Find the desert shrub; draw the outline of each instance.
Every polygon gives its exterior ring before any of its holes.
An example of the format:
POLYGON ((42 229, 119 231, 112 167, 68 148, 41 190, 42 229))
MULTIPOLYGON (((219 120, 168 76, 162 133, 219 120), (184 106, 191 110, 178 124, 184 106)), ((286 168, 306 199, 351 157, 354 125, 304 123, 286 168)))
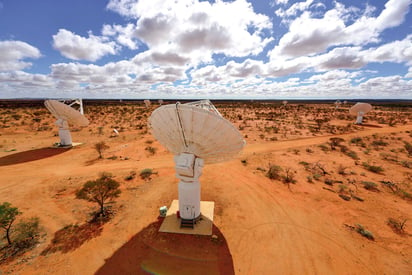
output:
POLYGON ((363 181, 360 183, 362 183, 364 188, 371 191, 379 191, 377 184, 373 182, 367 181, 363 181))
POLYGON ((20 120, 22 116, 18 114, 15 114, 11 115, 14 120, 20 120))
POLYGON ((339 164, 338 169, 338 174, 342 175, 346 175, 347 174, 345 170, 349 167, 346 167, 341 164, 339 164))
POLYGON ((362 166, 369 171, 373 172, 374 173, 378 173, 378 174, 383 172, 384 170, 381 166, 369 165, 368 163, 364 162, 363 161, 362 166))
POLYGON ((350 141, 351 144, 354 144, 358 146, 365 147, 366 147, 366 145, 362 138, 360 137, 354 137, 356 138, 352 138, 350 141))
POLYGON ((128 180, 133 180, 135 177, 137 173, 135 171, 131 171, 125 178, 125 180, 130 181, 128 180))
POLYGON ((111 147, 109 146, 103 141, 99 142, 94 145, 95 150, 98 152, 99 156, 99 158, 103 158, 103 152, 109 148, 111 147))
POLYGON ((307 176, 307 180, 309 183, 313 183, 313 177, 311 176, 307 176))
POLYGON ((14 238, 15 240, 15 246, 16 246, 20 249, 26 249, 34 247, 39 241, 40 233, 39 217, 33 217, 28 219, 23 220, 16 224, 14 232, 15 236, 14 238))
POLYGON ((17 207, 12 207, 10 203, 9 202, 5 202, 2 204, 0 204, 0 227, 4 230, 5 234, 5 238, 6 238, 9 245, 11 245, 12 242, 10 236, 12 226, 18 215, 21 214, 17 207))
POLYGON ((405 219, 402 221, 396 219, 390 218, 389 218, 387 222, 387 225, 391 227, 393 231, 399 234, 402 234, 406 231, 404 230, 407 219, 405 219))
POLYGON ((280 180, 281 178, 281 173, 283 170, 280 166, 276 165, 270 165, 269 169, 266 174, 266 175, 269 179, 276 180, 280 180))
POLYGON ((336 147, 340 146, 340 145, 344 140, 343 138, 335 137, 329 139, 330 141, 330 143, 329 143, 331 147, 332 150, 336 150, 336 147))
POLYGON ((95 218, 102 216, 104 217, 108 214, 105 210, 105 205, 107 201, 111 201, 115 198, 119 197, 121 190, 119 189, 120 185, 113 177, 110 173, 102 172, 99 178, 95 180, 91 180, 86 182, 81 189, 76 192, 76 198, 83 199, 88 201, 97 203, 99 205, 100 211, 96 213, 95 218))
POLYGON ((360 144, 362 142, 362 138, 360 137, 355 137, 351 139, 350 142, 350 143, 355 144, 360 144))
POLYGON ((324 181, 324 183, 328 185, 333 186, 333 180, 329 178, 326 178, 324 181))
POLYGON ((374 140, 371 144, 371 145, 376 146, 387 146, 388 144, 388 143, 382 140, 374 140))
POLYGON ((360 159, 355 151, 349 150, 351 151, 347 151, 345 154, 355 160, 359 160, 360 159))
POLYGON ((395 193, 402 198, 408 200, 412 200, 412 194, 404 190, 405 189, 398 188, 398 189, 395 193))
POLYGON ((147 151, 152 155, 154 155, 156 153, 157 149, 156 148, 151 146, 148 146, 144 149, 147 151))
POLYGON ((310 154, 314 152, 311 148, 306 148, 306 150, 305 151, 310 154))
POLYGON ((412 168, 412 162, 410 161, 404 160, 399 163, 404 167, 408 168, 412 168))
POLYGON ((314 174, 313 177, 315 180, 319 180, 322 176, 321 174, 314 174))
POLYGON ((324 144, 322 144, 318 145, 319 149, 320 147, 322 151, 327 152, 330 150, 328 146, 324 144))
POLYGON ((360 224, 356 224, 356 229, 355 227, 356 232, 357 232, 363 236, 371 240, 374 240, 375 239, 372 233, 373 232, 371 232, 367 230, 360 224))
POLYGON ((406 150, 409 156, 412 156, 412 144, 411 144, 408 142, 404 141, 404 147, 406 150))
POLYGON ((341 193, 341 194, 338 195, 339 197, 346 201, 350 201, 351 199, 351 197, 347 195, 341 193))
POLYGON ((248 162, 247 161, 246 159, 242 159, 241 162, 244 166, 246 166, 248 162))
POLYGON ((346 185, 342 184, 341 184, 337 187, 339 188, 338 193, 346 193, 348 191, 348 187, 346 185))
POLYGON ((287 184, 292 183, 296 183, 295 176, 294 170, 293 172, 291 168, 287 168, 285 169, 285 173, 282 177, 282 181, 287 184))
POLYGON ((299 164, 304 166, 306 170, 309 166, 311 164, 305 161, 300 161, 299 164))
POLYGON ((146 168, 142 170, 141 169, 140 175, 139 173, 140 178, 146 181, 152 180, 151 179, 151 177, 154 172, 153 171, 151 168, 146 168))

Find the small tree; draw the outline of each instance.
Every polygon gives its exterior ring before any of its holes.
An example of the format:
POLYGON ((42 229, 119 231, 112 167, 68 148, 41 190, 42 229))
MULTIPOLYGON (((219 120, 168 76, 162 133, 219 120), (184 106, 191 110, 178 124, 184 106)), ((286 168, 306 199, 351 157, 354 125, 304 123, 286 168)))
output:
POLYGON ((119 196, 121 192, 119 188, 120 184, 115 180, 113 179, 111 174, 104 172, 100 174, 100 178, 91 181, 87 181, 81 189, 76 192, 76 198, 86 200, 91 202, 95 202, 99 205, 100 209, 97 216, 101 215, 104 216, 106 215, 104 207, 105 203, 109 200, 111 200, 119 196))
POLYGON ((340 146, 340 142, 341 143, 345 140, 343 139, 338 137, 334 137, 329 139, 330 140, 330 144, 329 142, 331 149, 331 150, 335 150, 337 149, 335 148, 340 146))
POLYGON ((99 158, 103 158, 103 151, 104 151, 111 147, 109 146, 103 141, 96 143, 95 146, 94 146, 99 155, 99 158))
POLYGON ((9 246, 12 243, 10 237, 10 230, 12 225, 15 220, 17 215, 21 214, 16 207, 12 207, 10 203, 6 202, 4 202, 4 203, 0 205, 0 227, 4 229, 6 234, 6 238, 8 242, 9 246))

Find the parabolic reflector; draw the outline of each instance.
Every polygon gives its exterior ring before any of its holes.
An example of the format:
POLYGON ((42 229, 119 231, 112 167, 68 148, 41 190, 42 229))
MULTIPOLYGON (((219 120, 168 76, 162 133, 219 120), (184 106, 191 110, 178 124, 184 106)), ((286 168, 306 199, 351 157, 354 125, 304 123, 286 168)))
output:
POLYGON ((358 115, 359 112, 362 112, 364 114, 372 110, 372 106, 370 104, 366 103, 364 103, 358 102, 350 108, 349 113, 353 115, 358 115))
POLYGON ((67 105, 56 100, 46 100, 44 104, 45 104, 46 108, 58 119, 60 119, 65 120, 71 124, 79 126, 87 126, 89 123, 88 119, 82 114, 78 111, 67 105))
POLYGON ((154 111, 149 119, 149 123, 152 133, 159 142, 171 152, 176 155, 183 153, 190 153, 203 160, 207 163, 211 163, 223 161, 230 159, 241 151, 245 144, 241 134, 232 124, 217 113, 189 104, 170 104, 161 106, 154 111))

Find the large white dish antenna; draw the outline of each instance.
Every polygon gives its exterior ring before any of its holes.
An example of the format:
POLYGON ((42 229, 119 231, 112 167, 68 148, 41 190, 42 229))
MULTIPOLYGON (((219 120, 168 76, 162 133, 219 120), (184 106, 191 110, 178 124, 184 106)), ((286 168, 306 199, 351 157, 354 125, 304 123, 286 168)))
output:
POLYGON ((199 180, 204 162, 210 163, 228 160, 241 151, 245 144, 241 134, 228 120, 224 119, 210 101, 205 100, 184 104, 179 103, 164 105, 156 109, 151 115, 149 119, 149 126, 155 138, 171 152, 175 155, 174 158, 175 163, 176 175, 180 180, 178 187, 179 203, 179 209, 181 220, 181 226, 193 225, 200 216, 200 184, 199 180))
MULTIPOLYGON (((59 128, 60 146, 71 146, 72 142, 71 135, 69 129, 69 124, 85 127, 89 124, 88 120, 84 115, 78 111, 67 105, 56 100, 46 100, 44 103, 46 107, 57 119, 56 124, 59 128)), ((83 110, 82 104, 80 109, 83 110)))
POLYGON ((151 103, 151 101, 147 99, 143 101, 145 102, 144 103, 146 108, 150 107, 151 103))
POLYGON ((362 124, 363 116, 365 114, 372 110, 372 106, 371 104, 358 102, 349 109, 349 113, 352 115, 356 115, 357 117, 356 124, 362 124))
POLYGON ((89 123, 88 119, 80 112, 67 105, 56 100, 46 100, 44 104, 45 104, 46 108, 58 119, 62 119, 65 120, 71 124, 79 126, 87 126, 89 123))
POLYGON ((203 160, 207 163, 211 163, 228 160, 240 152, 245 144, 242 136, 236 128, 227 120, 223 118, 213 106, 203 103, 204 107, 192 103, 184 104, 170 104, 161 106, 154 111, 149 119, 149 124, 153 134, 157 140, 171 152, 176 155, 183 153, 190 153, 203 160))

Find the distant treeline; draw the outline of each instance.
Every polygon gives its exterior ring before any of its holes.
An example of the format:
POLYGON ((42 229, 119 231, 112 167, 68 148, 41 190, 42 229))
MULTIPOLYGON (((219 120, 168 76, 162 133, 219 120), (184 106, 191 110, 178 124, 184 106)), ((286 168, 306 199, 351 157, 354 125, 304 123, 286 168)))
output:
MULTIPOLYGON (((412 103, 412 100, 398 99, 341 99, 341 102, 346 101, 351 105, 357 102, 367 102, 375 106, 404 107, 411 107, 412 103)), ((25 107, 37 107, 44 106, 44 99, 0 99, 0 108, 25 107)), ((95 106, 98 105, 131 105, 135 104, 144 105, 143 100, 144 99, 83 99, 83 104, 95 106)), ((212 99, 211 101, 215 104, 221 105, 222 104, 234 104, 238 103, 243 104, 281 104, 284 99, 278 100, 261 100, 239 99, 234 100, 230 99, 212 99)), ((309 100, 299 99, 298 100, 292 99, 288 99, 288 104, 334 104, 336 100, 324 99, 326 100, 307 99, 309 100)), ((178 101, 182 103, 190 102, 200 100, 198 99, 169 99, 163 100, 163 104, 173 104, 178 101)), ((158 104, 158 99, 149 99, 154 104, 158 104)))

